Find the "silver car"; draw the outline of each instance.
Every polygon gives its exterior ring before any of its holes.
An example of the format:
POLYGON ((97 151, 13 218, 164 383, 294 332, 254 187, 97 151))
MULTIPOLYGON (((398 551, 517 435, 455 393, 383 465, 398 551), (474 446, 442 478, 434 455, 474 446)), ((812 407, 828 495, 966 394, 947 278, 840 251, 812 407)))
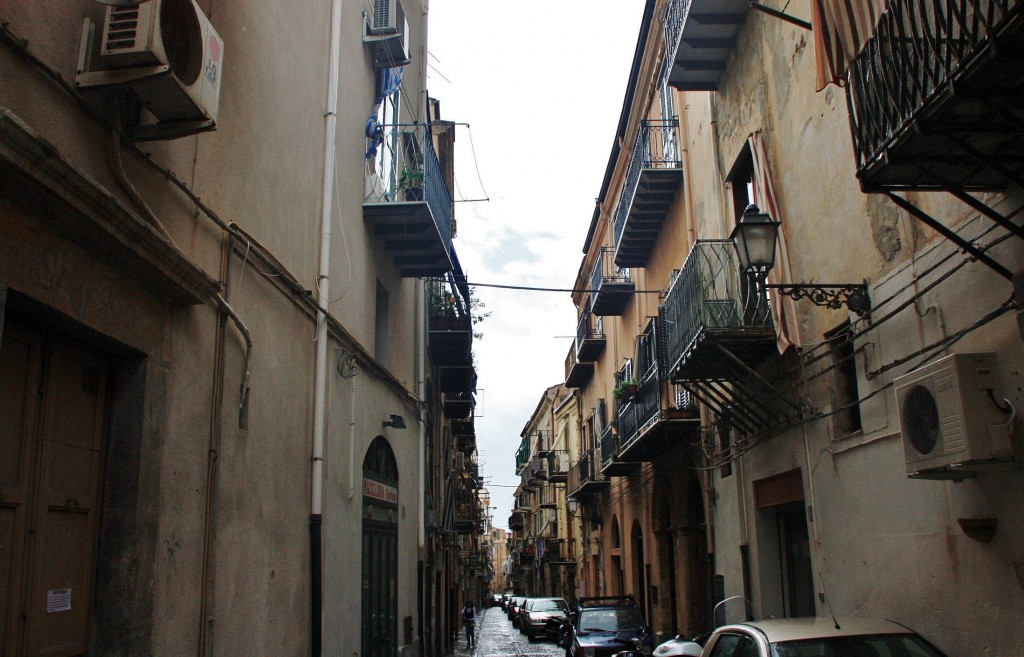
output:
POLYGON ((812 655, 863 657, 887 657, 903 655, 918 657, 945 657, 943 653, 907 627, 887 620, 852 617, 834 619, 830 617, 812 617, 756 621, 723 626, 716 629, 704 645, 701 657, 802 657, 812 655))
POLYGON ((558 619, 563 623, 567 616, 568 606, 563 598, 529 598, 519 610, 519 630, 532 641, 536 638, 545 636, 547 622, 551 619, 558 619))

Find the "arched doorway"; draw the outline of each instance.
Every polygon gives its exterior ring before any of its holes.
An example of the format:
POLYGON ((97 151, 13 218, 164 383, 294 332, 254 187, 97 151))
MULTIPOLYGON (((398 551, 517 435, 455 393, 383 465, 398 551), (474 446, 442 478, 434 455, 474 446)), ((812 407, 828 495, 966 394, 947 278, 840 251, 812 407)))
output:
POLYGON ((361 623, 362 657, 396 657, 398 644, 397 601, 398 475, 397 462, 386 439, 378 435, 371 444, 364 459, 363 468, 362 542, 362 602, 361 623))

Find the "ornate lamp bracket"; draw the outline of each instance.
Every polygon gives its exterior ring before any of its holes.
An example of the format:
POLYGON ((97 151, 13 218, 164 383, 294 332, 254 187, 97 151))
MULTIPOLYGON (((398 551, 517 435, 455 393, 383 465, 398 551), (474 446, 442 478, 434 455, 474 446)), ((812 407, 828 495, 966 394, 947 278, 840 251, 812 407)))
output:
POLYGON ((838 309, 845 306, 862 317, 868 316, 870 312, 870 301, 866 284, 771 284, 765 283, 764 288, 777 290, 782 294, 794 300, 808 299, 816 305, 833 309, 838 309))

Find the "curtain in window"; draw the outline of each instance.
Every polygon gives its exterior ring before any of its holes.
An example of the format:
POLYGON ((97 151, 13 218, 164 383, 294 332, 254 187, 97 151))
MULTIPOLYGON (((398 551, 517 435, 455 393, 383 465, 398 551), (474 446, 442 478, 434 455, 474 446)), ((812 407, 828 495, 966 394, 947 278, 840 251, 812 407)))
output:
POLYGON ((828 83, 843 84, 843 80, 850 63, 861 51, 866 43, 875 33, 881 15, 885 12, 890 0, 814 0, 812 4, 812 19, 817 68, 818 90, 823 89, 828 83))
MULTIPOLYGON (((785 233, 786 224, 783 218, 766 154, 762 133, 754 132, 748 140, 753 162, 753 191, 754 201, 762 211, 768 213, 774 220, 783 222, 778 231, 776 250, 776 262, 767 279, 768 283, 791 283, 793 279, 788 254, 788 249, 785 233)), ((776 290, 768 290, 771 309, 777 333, 778 352, 783 353, 791 347, 801 345, 798 319, 795 301, 781 294, 776 290)))
POLYGON ((383 140, 384 128, 378 124, 378 118, 381 107, 385 99, 398 91, 401 87, 404 68, 400 67, 377 69, 378 95, 367 122, 365 131, 366 137, 371 141, 364 156, 368 159, 377 154, 377 148, 383 140))

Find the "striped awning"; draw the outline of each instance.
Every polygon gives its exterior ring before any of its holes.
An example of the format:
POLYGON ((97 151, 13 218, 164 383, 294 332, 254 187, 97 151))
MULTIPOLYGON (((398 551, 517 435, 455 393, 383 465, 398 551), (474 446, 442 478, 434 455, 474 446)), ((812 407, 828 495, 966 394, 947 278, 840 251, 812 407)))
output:
POLYGON ((869 39, 874 35, 880 18, 889 4, 889 0, 814 0, 812 21, 816 53, 818 89, 822 89, 829 83, 842 85, 844 76, 851 62, 861 51, 869 39))

